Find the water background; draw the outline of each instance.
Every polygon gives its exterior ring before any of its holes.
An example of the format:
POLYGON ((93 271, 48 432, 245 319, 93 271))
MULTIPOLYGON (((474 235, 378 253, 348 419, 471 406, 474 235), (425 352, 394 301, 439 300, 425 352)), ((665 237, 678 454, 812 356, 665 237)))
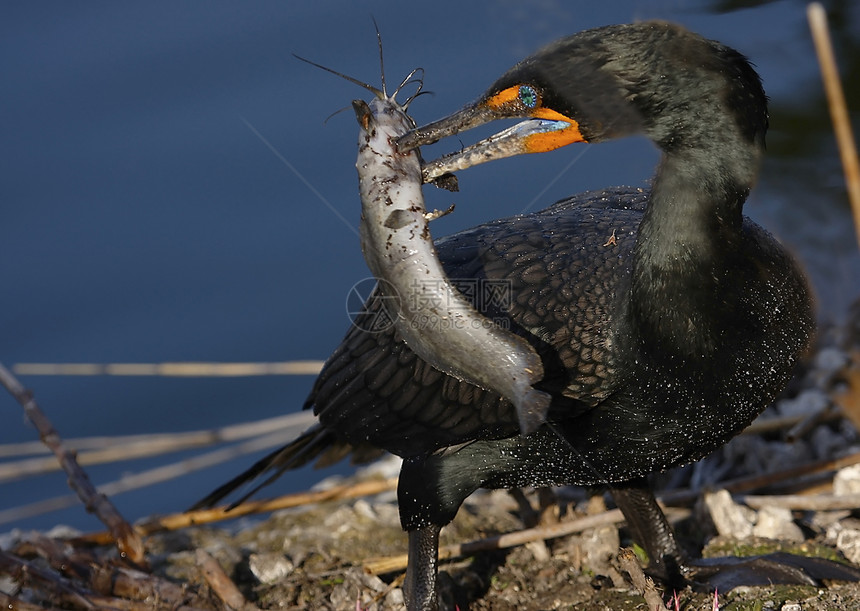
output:
MULTIPOLYGON (((419 65, 426 70, 426 88, 436 93, 415 101, 411 113, 421 123, 443 116, 473 99, 510 65, 557 37, 599 25, 655 18, 675 21, 741 50, 755 61, 772 101, 769 159, 746 211, 796 251, 814 279, 824 320, 840 320, 860 287, 860 264, 802 2, 629 1, 609 3, 511 0, 409 4, 384 0, 209 2, 26 2, 0 5, 0 278, 0 360, 5 364, 46 362, 278 361, 327 358, 348 327, 346 302, 351 286, 368 276, 357 238, 359 204, 354 164, 358 128, 351 110, 326 118, 367 92, 292 58, 294 52, 373 84, 380 82, 373 16, 383 34, 388 81, 395 82, 419 65), (279 152, 281 160, 253 130, 279 152)), ((311 376, 210 379, 21 376, 65 438, 195 430, 299 411, 313 381, 311 376)), ((541 208, 573 192, 619 184, 644 185, 658 157, 650 142, 635 138, 488 164, 461 174, 459 195, 428 189, 428 208, 457 204, 456 212, 432 224, 438 237, 495 218, 541 208)), ((259 454, 113 499, 128 519, 181 510, 251 463, 259 454)), ((860 62, 860 7, 835 2, 834 34, 852 109, 857 109, 860 62)), ((0 485, 0 510, 68 493, 64 475, 57 473, 0 485)), ((0 444, 38 439, 14 400, 0 394, 0 444)), ((61 523, 98 530, 99 522, 77 507, 0 526, 43 529, 61 523)), ((96 484, 195 454, 189 453, 88 469, 96 484)), ((306 489, 325 474, 349 471, 344 466, 322 473, 304 470, 283 477, 267 494, 306 489)), ((427 158, 453 150, 460 144, 454 138, 424 151, 427 158)), ((464 136, 469 144, 489 131, 464 136)))

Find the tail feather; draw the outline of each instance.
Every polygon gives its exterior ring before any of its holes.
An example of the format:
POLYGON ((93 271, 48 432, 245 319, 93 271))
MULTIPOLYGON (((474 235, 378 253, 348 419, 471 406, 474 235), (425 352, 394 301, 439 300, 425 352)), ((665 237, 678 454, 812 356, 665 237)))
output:
POLYGON ((211 507, 241 487, 252 484, 264 475, 269 474, 263 481, 255 485, 229 506, 228 510, 237 506, 277 479, 284 471, 298 468, 316 460, 315 467, 319 468, 335 464, 347 456, 352 454, 352 464, 359 464, 372 461, 384 453, 381 449, 367 445, 355 446, 337 439, 332 433, 319 425, 315 425, 287 445, 279 448, 258 461, 248 469, 221 486, 188 509, 192 511, 211 507))

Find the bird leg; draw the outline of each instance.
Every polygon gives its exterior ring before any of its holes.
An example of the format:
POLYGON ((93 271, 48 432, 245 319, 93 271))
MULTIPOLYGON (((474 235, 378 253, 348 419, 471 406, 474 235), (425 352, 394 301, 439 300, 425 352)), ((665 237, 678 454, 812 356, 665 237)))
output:
POLYGON ((429 524, 408 532, 408 563, 403 587, 407 603, 407 611, 438 611, 437 592, 438 551, 440 526, 433 524, 429 524))
POLYGON ((671 587, 682 588, 685 582, 684 573, 687 558, 678 544, 673 531, 655 498, 646 478, 643 477, 613 485, 610 490, 616 504, 623 514, 634 539, 644 548, 650 560, 648 572, 671 587))
POLYGON ((644 477, 612 486, 611 492, 634 537, 644 548, 650 559, 648 572, 671 587, 678 589, 689 583, 698 589, 728 591, 736 587, 777 584, 820 585, 823 580, 860 582, 860 570, 851 566, 821 558, 801 556, 782 552, 750 557, 720 557, 690 560, 685 555, 678 544, 673 532, 644 477))

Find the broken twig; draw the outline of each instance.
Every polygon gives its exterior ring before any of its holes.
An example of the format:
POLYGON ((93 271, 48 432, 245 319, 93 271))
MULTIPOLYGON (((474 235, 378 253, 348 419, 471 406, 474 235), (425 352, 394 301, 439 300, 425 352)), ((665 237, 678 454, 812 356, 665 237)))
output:
MULTIPOLYGON (((209 509, 158 516, 138 524, 134 528, 142 537, 159 532, 172 531, 191 526, 234 519, 248 515, 268 512, 315 503, 348 499, 377 494, 396 489, 397 478, 369 480, 350 485, 336 486, 325 490, 297 493, 260 501, 247 501, 228 511, 225 506, 209 509)), ((76 537, 74 542, 92 544, 105 544, 109 539, 109 533, 100 532, 76 537)))
POLYGON ((860 494, 844 495, 825 494, 813 495, 749 495, 738 497, 738 501, 754 509, 760 509, 767 506, 772 507, 786 508, 791 510, 810 511, 828 511, 860 508, 860 494))
POLYGON ((665 608, 662 598, 651 579, 645 575, 643 570, 633 550, 629 548, 623 548, 617 555, 618 561, 621 567, 630 577, 632 584, 643 596, 649 609, 658 609, 665 608))
POLYGON ((75 491, 78 497, 84 504, 88 512, 94 513, 108 528, 122 555, 137 564, 144 564, 144 547, 141 539, 106 496, 98 492, 83 469, 78 464, 74 454, 65 447, 59 435, 45 415, 38 406, 32 396, 6 368, 0 363, 0 382, 15 398, 24 409, 26 415, 38 431, 41 439, 53 452, 67 474, 70 487, 75 491))
POLYGON ((206 581, 218 597, 228 608, 243 611, 259 611, 258 607, 249 603, 232 580, 228 577, 215 558, 199 547, 196 551, 196 561, 199 568, 206 581))

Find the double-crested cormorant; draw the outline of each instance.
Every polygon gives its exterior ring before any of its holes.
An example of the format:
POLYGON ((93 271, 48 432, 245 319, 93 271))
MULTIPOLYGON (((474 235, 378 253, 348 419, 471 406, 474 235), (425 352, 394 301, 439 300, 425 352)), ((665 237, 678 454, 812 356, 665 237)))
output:
MULTIPOLYGON (((793 366, 810 342, 814 324, 810 292, 801 272, 781 244, 741 213, 756 176, 768 122, 766 99, 758 76, 742 54, 672 24, 649 22, 591 29, 550 44, 508 71, 476 102, 446 118, 410 132, 397 143, 403 151, 498 118, 524 117, 531 121, 508 137, 506 154, 549 150, 574 142, 597 142, 639 132, 651 138, 664 154, 650 190, 614 189, 577 195, 536 213, 497 220, 437 241, 438 252, 449 277, 505 282, 511 299, 481 304, 487 317, 503 321, 535 347, 544 362, 545 377, 536 387, 553 395, 547 422, 534 433, 522 437, 513 405, 497 395, 441 373, 417 358, 392 330, 374 331, 357 319, 320 374, 305 407, 314 409, 320 423, 202 501, 210 505, 251 477, 274 469, 275 475, 313 460, 383 448, 404 458, 397 492, 402 524, 409 535, 409 566, 405 585, 410 609, 435 609, 438 537, 441 527, 452 520, 464 499, 477 489, 568 484, 608 484, 634 535, 647 550, 653 572, 672 580, 689 566, 644 478, 648 474, 703 458, 747 426, 788 382, 793 366)), ((489 143, 459 154, 470 159, 497 157, 489 143)), ((768 574, 768 579, 804 579, 788 569, 768 574)), ((371 299, 363 316, 372 319, 381 305, 371 299)))

